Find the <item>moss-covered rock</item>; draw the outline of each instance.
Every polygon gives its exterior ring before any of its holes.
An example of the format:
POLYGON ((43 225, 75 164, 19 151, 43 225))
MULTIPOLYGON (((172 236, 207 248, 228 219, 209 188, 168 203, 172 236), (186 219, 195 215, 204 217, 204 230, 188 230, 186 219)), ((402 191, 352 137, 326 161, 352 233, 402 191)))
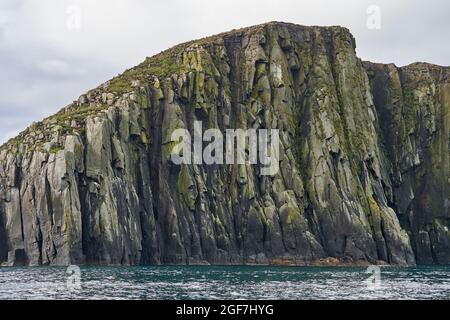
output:
POLYGON ((182 44, 147 59, 141 64, 88 92, 53 116, 36 123, 0 148, 0 262, 11 264, 53 264, 86 263, 116 264, 201 263, 233 264, 246 263, 277 263, 295 265, 353 262, 404 264, 449 262, 450 172, 449 156, 450 100, 449 69, 422 63, 401 67, 360 62, 355 53, 355 41, 347 29, 339 27, 307 27, 284 23, 274 22, 238 30, 182 44), (194 134, 194 121, 202 121, 203 129, 278 129, 280 140, 279 171, 272 176, 261 176, 261 165, 174 165, 170 160, 176 141, 172 141, 172 131, 182 128, 194 134))

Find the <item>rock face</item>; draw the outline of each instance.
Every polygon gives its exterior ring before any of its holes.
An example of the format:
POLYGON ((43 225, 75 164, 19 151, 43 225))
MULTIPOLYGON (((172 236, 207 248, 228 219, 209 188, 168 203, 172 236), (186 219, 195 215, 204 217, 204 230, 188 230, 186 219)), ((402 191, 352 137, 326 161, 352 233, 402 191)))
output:
POLYGON ((203 263, 222 264, 265 263, 302 265, 320 263, 377 263, 402 264, 450 262, 450 134, 450 69, 422 63, 400 68, 360 61, 355 54, 355 41, 347 29, 339 27, 307 27, 283 23, 268 23, 182 44, 153 57, 84 95, 55 115, 33 125, 0 148, 0 262, 10 265, 89 263, 98 264, 194 264, 203 263), (202 121, 203 129, 278 129, 280 137, 279 172, 272 176, 260 175, 260 165, 243 164, 227 165, 176 165, 169 159, 176 142, 170 138, 175 129, 184 128, 193 133, 195 121, 202 121))
POLYGON ((450 69, 423 63, 417 63, 399 69, 392 65, 364 63, 370 79, 372 92, 379 119, 379 135, 382 139, 386 157, 389 159, 391 192, 390 204, 394 209, 401 224, 409 233, 412 247, 415 253, 417 263, 450 263, 450 189, 450 69))

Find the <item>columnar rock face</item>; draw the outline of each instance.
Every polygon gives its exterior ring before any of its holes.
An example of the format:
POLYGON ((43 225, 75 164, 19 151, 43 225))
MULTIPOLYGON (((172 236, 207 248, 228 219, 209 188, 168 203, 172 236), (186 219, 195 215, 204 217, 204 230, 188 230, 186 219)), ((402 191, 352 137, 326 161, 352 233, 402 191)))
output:
POLYGON ((33 125, 0 148, 0 261, 7 265, 88 263, 101 264, 161 264, 168 263, 257 264, 378 263, 401 264, 450 262, 450 172, 449 168, 450 122, 450 69, 426 64, 414 64, 403 68, 363 62, 356 57, 354 39, 347 29, 339 27, 306 27, 283 23, 269 23, 183 44, 155 56, 86 94, 55 115, 33 125), (184 128, 194 134, 194 121, 201 121, 204 129, 278 129, 280 138, 279 172, 271 176, 261 175, 261 165, 243 164, 173 164, 170 156, 176 144, 171 135, 175 129, 184 128))
POLYGON ((399 69, 392 65, 386 65, 365 63, 370 80, 374 100, 379 116, 379 134, 382 138, 386 156, 389 160, 392 194, 390 201, 402 225, 409 233, 412 247, 416 255, 416 263, 450 263, 450 193, 450 69, 423 63, 417 63, 399 69))

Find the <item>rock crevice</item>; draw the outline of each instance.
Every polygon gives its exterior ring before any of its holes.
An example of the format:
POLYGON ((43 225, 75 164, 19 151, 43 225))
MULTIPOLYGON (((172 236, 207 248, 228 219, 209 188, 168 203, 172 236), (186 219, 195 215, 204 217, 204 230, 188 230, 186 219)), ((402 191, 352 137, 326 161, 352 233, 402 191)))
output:
POLYGON ((36 123, 0 148, 0 262, 10 265, 67 264, 287 264, 291 265, 384 263, 406 265, 418 263, 448 263, 450 258, 450 173, 449 167, 450 93, 450 68, 421 63, 403 67, 363 62, 355 55, 355 40, 347 29, 339 27, 308 27, 276 22, 242 29, 179 45, 146 60, 141 64, 85 94, 55 115, 36 123), (279 171, 272 176, 261 175, 261 165, 242 164, 224 165, 189 164, 175 165, 170 158, 176 144, 171 135, 175 129, 184 128, 194 136, 194 121, 201 121, 204 129, 278 129, 280 140, 279 171))

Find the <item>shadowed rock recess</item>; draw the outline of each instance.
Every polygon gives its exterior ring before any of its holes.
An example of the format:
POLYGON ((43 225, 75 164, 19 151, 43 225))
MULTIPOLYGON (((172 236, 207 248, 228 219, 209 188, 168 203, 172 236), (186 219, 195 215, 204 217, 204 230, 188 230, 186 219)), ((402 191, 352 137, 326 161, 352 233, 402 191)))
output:
POLYGON ((355 40, 347 29, 340 27, 310 27, 274 22, 230 32, 180 45, 154 56, 86 94, 53 116, 34 124, 0 148, 0 261, 5 265, 76 264, 290 264, 294 265, 387 263, 391 264, 450 263, 450 134, 450 68, 418 63, 403 67, 363 62, 355 55, 355 40), (185 128, 192 133, 195 120, 202 121, 204 128, 280 129, 280 170, 275 176, 262 176, 258 165, 174 165, 169 158, 175 143, 170 137, 174 129, 185 128))

